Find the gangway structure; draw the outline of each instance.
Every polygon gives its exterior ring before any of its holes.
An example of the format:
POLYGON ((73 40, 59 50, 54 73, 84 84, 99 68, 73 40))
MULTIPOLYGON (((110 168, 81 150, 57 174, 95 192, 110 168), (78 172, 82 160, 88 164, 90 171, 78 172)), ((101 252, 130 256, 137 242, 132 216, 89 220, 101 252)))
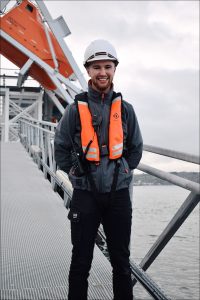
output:
MULTIPOLYGON (((44 299, 57 300, 66 299, 67 285, 66 270, 59 265, 67 262, 67 255, 70 255, 70 248, 65 247, 64 243, 70 244, 69 229, 65 223, 66 211, 61 209, 58 197, 53 191, 58 192, 63 199, 64 206, 68 209, 72 194, 72 187, 67 174, 57 169, 54 157, 54 148, 53 143, 55 131, 57 124, 44 119, 44 96, 47 95, 60 113, 63 114, 64 108, 63 101, 67 104, 72 102, 75 94, 87 89, 86 82, 63 38, 70 33, 69 29, 62 16, 55 20, 52 19, 43 1, 25 1, 18 1, 10 11, 5 12, 9 1, 1 1, 0 9, 2 14, 1 19, 0 37, 2 46, 0 52, 19 67, 19 73, 17 87, 1 86, 1 92, 0 97, 2 105, 1 128, 1 137, 3 154, 7 154, 8 160, 3 156, 5 177, 3 181, 4 197, 9 198, 8 185, 17 193, 14 178, 18 177, 16 170, 22 170, 25 175, 24 179, 24 188, 29 187, 26 196, 28 200, 19 198, 17 202, 4 200, 3 205, 5 216, 3 226, 12 226, 12 230, 22 230, 21 235, 17 231, 18 236, 34 244, 33 248, 24 246, 25 256, 19 254, 19 242, 14 237, 16 231, 6 231, 2 245, 3 249, 1 295, 1 299, 9 300, 34 299, 40 300, 44 299), (56 212, 64 223, 60 228, 61 232, 66 227, 66 235, 63 239, 63 245, 68 254, 61 251, 55 261, 52 257, 56 255, 56 244, 53 252, 47 251, 49 258, 44 269, 40 259, 29 260, 30 276, 24 276, 25 269, 20 267, 26 266, 30 249, 33 256, 38 242, 42 246, 43 241, 39 239, 39 228, 32 223, 36 221, 44 225, 46 210, 48 210, 47 218, 54 222, 55 217, 50 209, 57 205, 56 212), (24 208, 28 209, 28 213, 32 222, 30 227, 27 217, 24 226, 32 230, 35 239, 27 238, 27 230, 23 230, 22 226, 9 225, 9 206, 13 212, 18 213, 24 208), (37 33, 29 44, 30 36, 19 21, 21 15, 27 30, 31 28, 29 23, 38 21, 37 30, 42 32, 46 50, 48 55, 44 57, 39 56, 37 33), (47 185, 47 181, 43 182, 40 170, 44 173, 44 178, 49 180, 53 190, 45 191, 50 199, 51 203, 43 199, 39 199, 36 190, 42 189, 41 184, 47 185), (42 85, 38 88, 27 88, 23 86, 29 75, 36 79, 42 85), (33 168, 29 170, 29 165, 33 163, 27 155, 25 159, 25 153, 21 145, 22 144, 37 165, 39 169, 33 168), (19 164, 16 168, 12 169, 14 153, 19 155, 19 164), (42 220, 32 212, 40 210, 40 204, 45 213, 41 216, 42 220), (33 188, 30 183, 28 174, 37 183, 33 188), (51 262, 58 268, 60 273, 55 275, 56 269, 50 267, 51 262), (37 200, 37 209, 34 203, 28 201, 35 196, 37 200), (57 278, 57 283, 53 282, 48 276, 57 278), (42 285, 38 284, 38 278, 44 279, 42 285), (13 252, 16 258, 10 259, 13 252), (17 141, 22 143, 11 143, 11 141, 17 141), (13 244, 9 242, 9 238, 13 240, 13 244), (14 274, 12 278, 12 268, 14 268, 14 274), (46 276, 40 272, 46 272, 46 276), (38 176, 38 180, 34 179, 38 176)), ((199 184, 162 171, 141 163, 138 169, 191 191, 189 195, 156 241, 138 266, 132 260, 131 265, 134 286, 137 281, 143 286, 151 297, 155 299, 170 299, 152 279, 145 272, 158 256, 200 201, 200 188, 199 184)), ((104 234, 101 227, 98 232, 97 243, 100 250, 95 249, 97 258, 91 280, 92 286, 90 293, 90 299, 112 299, 110 271, 109 265, 103 254, 109 259, 104 234)), ((150 152, 177 159, 199 164, 199 157, 166 149, 145 145, 144 150, 150 152)), ((38 248, 38 253, 43 258, 44 253, 38 248)), ((45 234, 50 238, 51 233, 47 230, 45 234)), ((60 234, 56 230, 53 234, 60 234)), ((50 221, 49 227, 53 226, 50 221)))

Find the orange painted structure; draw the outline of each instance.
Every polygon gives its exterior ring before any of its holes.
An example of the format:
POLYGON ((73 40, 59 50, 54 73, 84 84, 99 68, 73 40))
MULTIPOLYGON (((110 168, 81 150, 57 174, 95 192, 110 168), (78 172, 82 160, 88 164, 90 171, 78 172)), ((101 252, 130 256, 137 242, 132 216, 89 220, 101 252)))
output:
MULTIPOLYGON (((45 32, 44 26, 47 26, 43 22, 39 11, 34 4, 26 0, 24 0, 21 4, 13 8, 0 19, 0 28, 11 37, 46 63, 53 68, 55 68, 52 56, 45 32)), ((0 40, 0 53, 6 57, 9 60, 20 68, 22 68, 29 58, 28 56, 6 40, 1 35, 0 40)), ((51 31, 47 28, 49 32, 58 64, 58 70, 66 79, 74 73, 69 63, 55 37, 51 31)), ((56 87, 46 72, 35 62, 34 62, 29 69, 28 74, 40 83, 44 87, 50 90, 55 90, 56 87)))

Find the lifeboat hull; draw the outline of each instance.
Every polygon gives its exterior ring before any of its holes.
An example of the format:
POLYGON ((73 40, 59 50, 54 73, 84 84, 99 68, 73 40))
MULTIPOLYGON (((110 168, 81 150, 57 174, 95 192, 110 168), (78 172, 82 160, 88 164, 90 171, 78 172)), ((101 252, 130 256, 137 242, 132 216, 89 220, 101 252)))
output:
MULTIPOLYGON (((1 18, 1 29, 11 37, 46 63, 53 68, 55 68, 53 60, 46 36, 43 22, 38 9, 29 1, 25 0, 19 5, 12 9, 1 18)), ((0 40, 0 53, 13 63, 20 68, 25 64, 29 57, 6 40, 1 35, 0 40)), ((58 64, 58 70, 64 77, 69 78, 73 74, 73 70, 63 52, 59 44, 51 31, 47 28, 49 32, 54 49, 58 64)), ((55 90, 56 87, 48 75, 35 61, 31 66, 27 74, 32 77, 40 83, 44 87, 51 90, 55 90)))

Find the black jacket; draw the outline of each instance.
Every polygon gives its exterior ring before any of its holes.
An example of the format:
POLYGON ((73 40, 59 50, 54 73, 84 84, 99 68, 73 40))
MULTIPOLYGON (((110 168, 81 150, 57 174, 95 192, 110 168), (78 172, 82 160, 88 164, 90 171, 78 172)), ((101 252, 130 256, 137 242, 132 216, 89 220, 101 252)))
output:
MULTIPOLYGON (((81 149, 81 143, 80 136, 81 126, 79 116, 75 103, 72 103, 70 109, 70 115, 68 111, 70 107, 67 107, 65 112, 57 127, 56 131, 54 144, 55 154, 55 159, 59 168, 68 173, 70 181, 71 181, 74 188, 86 190, 92 190, 87 176, 85 175, 78 177, 74 176, 70 170, 72 166, 72 154, 71 156, 72 146, 67 131, 68 129, 76 149, 81 149)), ((121 160, 116 190, 128 187, 132 178, 132 174, 131 170, 135 169, 139 163, 142 155, 142 150, 143 144, 141 134, 136 115, 131 104, 123 100, 122 103, 122 114, 123 128, 125 139, 124 154, 121 160)), ((94 90, 89 85, 88 96, 88 101, 90 110, 92 115, 96 114, 99 121, 99 133, 98 137, 99 147, 102 145, 108 145, 108 135, 110 114, 110 110, 113 94, 113 90, 112 90, 102 98, 101 94, 94 90)), ((92 176, 98 191, 101 193, 110 192, 115 168, 115 161, 109 159, 107 155, 101 157, 100 164, 89 163, 92 176)))

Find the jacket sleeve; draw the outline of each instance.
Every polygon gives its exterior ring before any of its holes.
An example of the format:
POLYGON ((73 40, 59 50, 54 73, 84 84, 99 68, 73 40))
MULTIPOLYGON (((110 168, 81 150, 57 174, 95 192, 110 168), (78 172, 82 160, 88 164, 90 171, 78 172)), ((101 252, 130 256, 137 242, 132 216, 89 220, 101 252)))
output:
POLYGON ((73 139, 75 131, 76 125, 75 108, 75 104, 72 104, 67 106, 65 112, 57 126, 55 134, 54 144, 54 148, 55 160, 59 168, 67 173, 69 173, 70 170, 72 166, 71 154, 72 148, 72 144, 69 135, 69 133, 72 139, 73 139))
POLYGON ((126 102, 128 104, 127 115, 127 153, 126 158, 130 169, 132 170, 136 168, 141 160, 143 148, 143 141, 141 133, 136 115, 132 105, 126 102))

